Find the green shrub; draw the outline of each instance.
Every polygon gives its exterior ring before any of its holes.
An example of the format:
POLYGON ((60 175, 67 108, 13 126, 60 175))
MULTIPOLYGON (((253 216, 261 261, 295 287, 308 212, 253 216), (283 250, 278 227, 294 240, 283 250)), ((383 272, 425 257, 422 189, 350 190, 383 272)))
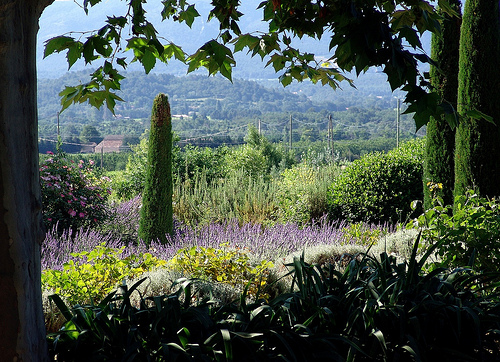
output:
POLYGON ((216 148, 200 147, 187 144, 178 152, 176 154, 174 166, 174 176, 178 177, 181 181, 192 180, 200 174, 203 173, 209 185, 215 182, 226 176, 227 172, 227 166, 225 161, 225 157, 231 150, 226 146, 220 146, 216 148))
POLYGON ((231 286, 243 289, 248 283, 248 294, 251 296, 267 296, 262 291, 266 285, 268 270, 273 267, 273 263, 265 260, 255 266, 251 265, 249 256, 247 251, 228 247, 228 245, 222 244, 220 248, 195 246, 190 248, 179 250, 176 254, 169 262, 169 266, 174 270, 186 273, 189 277, 198 278, 231 285, 231 286))
POLYGON ((344 233, 344 243, 352 243, 369 247, 374 244, 383 236, 387 234, 387 231, 361 222, 352 223, 347 226, 342 228, 342 232, 344 233))
POLYGON ((261 150, 255 148, 247 144, 246 144, 238 148, 232 149, 230 153, 226 156, 226 162, 229 173, 233 173, 241 171, 247 176, 254 178, 267 176, 267 164, 266 159, 261 150))
POLYGON ((113 180, 113 191, 116 195, 118 199, 128 200, 142 193, 144 186, 146 175, 146 169, 148 146, 148 138, 143 138, 138 145, 131 146, 132 152, 129 154, 127 163, 124 171, 120 176, 113 180))
POLYGON ((426 248, 439 242, 440 246, 437 250, 437 254, 441 259, 437 266, 454 267, 461 267, 473 264, 475 270, 497 272, 500 261, 500 204, 495 200, 491 200, 480 197, 470 190, 464 195, 455 196, 455 206, 443 205, 443 201, 439 196, 433 199, 434 207, 426 211, 407 225, 411 228, 422 228, 422 239, 426 248))
POLYGON ((64 297, 70 305, 99 302, 109 293, 120 285, 124 280, 136 278, 143 273, 166 263, 165 261, 160 260, 148 253, 133 255, 124 258, 120 257, 126 247, 115 249, 106 247, 104 243, 91 251, 71 254, 74 259, 67 262, 63 265, 63 270, 56 270, 50 269, 42 271, 42 288, 49 290, 64 297))
POLYGON ((210 223, 237 219, 240 224, 251 223, 269 224, 273 222, 274 213, 278 206, 275 196, 276 186, 274 182, 269 182, 262 177, 256 178, 248 176, 241 170, 230 173, 226 177, 215 182, 209 183, 204 169, 191 180, 183 182, 177 182, 174 186, 174 213, 179 221, 191 226, 200 225, 206 225, 210 223))
POLYGON ((314 219, 318 219, 328 212, 327 199, 327 193, 328 187, 338 170, 337 166, 332 166, 314 167, 304 162, 282 172, 281 176, 277 182, 278 191, 275 196, 280 206, 276 210, 276 218, 278 222, 285 223, 294 223, 305 224, 310 222, 314 219))
POLYGON ((67 159, 64 153, 57 153, 43 162, 40 166, 40 177, 44 220, 47 227, 51 228, 57 224, 59 230, 71 228, 76 229, 86 226, 96 226, 107 218, 106 201, 110 192, 109 184, 110 180, 106 177, 101 177, 93 168, 93 160, 86 163, 82 160, 76 162, 67 159))
POLYGON ((259 134, 255 127, 250 126, 245 140, 247 143, 239 147, 231 149, 226 158, 227 171, 231 173, 243 171, 248 176, 255 178, 259 177, 270 178, 272 171, 281 170, 290 167, 295 163, 293 155, 289 152, 280 144, 276 145, 272 143, 265 137, 259 134))
POLYGON ((422 199, 423 195, 422 187, 423 153, 423 140, 412 140, 397 148, 390 151, 386 154, 382 153, 373 153, 365 155, 348 165, 346 169, 333 181, 328 193, 328 199, 330 214, 333 218, 345 219, 351 222, 362 221, 371 223, 388 222, 396 223, 407 218, 412 212, 410 205, 413 200, 422 199))
POLYGON ((276 144, 271 143, 266 137, 260 134, 255 126, 249 126, 248 133, 245 138, 248 146, 260 152, 265 159, 266 167, 266 172, 269 173, 273 170, 287 168, 291 167, 295 162, 293 154, 289 150, 284 148, 282 143, 276 144))

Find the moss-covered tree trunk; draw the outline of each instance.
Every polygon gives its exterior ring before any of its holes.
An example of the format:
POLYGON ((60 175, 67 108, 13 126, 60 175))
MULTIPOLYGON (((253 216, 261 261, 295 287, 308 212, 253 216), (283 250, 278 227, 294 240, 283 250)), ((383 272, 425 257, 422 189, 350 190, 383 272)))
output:
POLYGON ((37 148, 38 126, 36 94, 37 87, 36 76, 36 38, 39 24, 38 20, 44 8, 50 4, 53 0, 28 0, 22 1, 0 0, 0 95, 0 361, 48 361, 42 304, 40 246, 44 237, 42 220, 37 148))
MULTIPOLYGON (((431 192, 429 183, 442 185, 441 189, 435 189, 438 195, 442 197, 445 204, 450 206, 453 202, 454 174, 455 130, 443 119, 431 119, 427 126, 427 132, 425 153, 423 182, 424 186, 424 208, 431 208, 433 192, 431 192)), ((430 69, 431 84, 438 92, 444 102, 449 102, 453 108, 457 109, 458 76, 459 60, 459 46, 461 18, 446 16, 442 24, 442 38, 433 33, 431 43, 431 58, 437 63, 438 67, 432 65, 430 69)), ((450 4, 460 13, 460 0, 450 0, 450 4)))
POLYGON ((483 119, 474 119, 470 117, 464 117, 457 129, 456 141, 455 174, 455 195, 463 194, 468 188, 473 189, 483 196, 500 196, 500 89, 499 85, 500 75, 500 17, 498 1, 490 0, 467 0, 465 4, 461 30, 460 45, 460 58, 458 104, 458 112, 463 115, 470 111, 477 110, 487 115, 492 116, 495 124, 490 123, 483 119))
POLYGON ((166 234, 171 234, 173 229, 173 220, 172 197, 173 188, 172 181, 172 147, 171 116, 170 107, 167 96, 162 93, 155 97, 152 109, 151 124, 148 149, 148 155, 145 187, 142 198, 142 206, 140 215, 139 232, 139 236, 144 242, 149 243, 153 240, 159 240, 163 243, 167 242, 166 234))

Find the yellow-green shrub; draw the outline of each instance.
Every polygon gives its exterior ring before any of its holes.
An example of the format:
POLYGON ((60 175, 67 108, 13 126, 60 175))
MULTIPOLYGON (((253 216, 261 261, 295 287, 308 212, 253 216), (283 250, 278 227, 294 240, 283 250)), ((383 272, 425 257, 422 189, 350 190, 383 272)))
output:
MULTIPOLYGON (((256 266, 252 266, 249 258, 248 251, 234 248, 229 248, 227 244, 221 244, 220 248, 195 246, 179 250, 174 257, 170 260, 169 265, 172 269, 186 273, 191 277, 227 284, 236 287, 244 287, 249 284, 248 291, 248 295, 255 296, 266 286, 269 269, 273 267, 273 263, 265 260, 256 266)), ((260 296, 264 297, 267 295, 260 292, 260 296)))
POLYGON ((123 258, 119 257, 124 252, 125 246, 119 249, 113 249, 102 244, 93 250, 88 252, 73 253, 74 260, 70 260, 63 265, 63 270, 54 270, 50 269, 42 271, 42 288, 52 290, 57 294, 66 298, 70 305, 89 303, 97 303, 117 287, 123 280, 136 278, 145 272, 166 264, 166 262, 155 257, 148 253, 133 255, 123 258))
POLYGON ((342 232, 344 233, 344 238, 343 242, 347 244, 353 243, 359 245, 370 246, 375 243, 383 236, 388 232, 384 230, 367 224, 365 223, 360 222, 356 223, 352 223, 347 226, 342 228, 342 232))

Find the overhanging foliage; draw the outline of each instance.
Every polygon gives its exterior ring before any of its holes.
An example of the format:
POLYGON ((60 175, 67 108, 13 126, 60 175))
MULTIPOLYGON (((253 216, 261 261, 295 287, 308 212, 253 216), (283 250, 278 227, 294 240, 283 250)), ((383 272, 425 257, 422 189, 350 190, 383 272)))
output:
MULTIPOLYGON (((213 2, 208 20, 216 19, 220 24, 220 32, 217 38, 207 42, 192 54, 185 53, 181 47, 161 38, 153 24, 147 19, 142 0, 128 0, 124 15, 109 16, 102 28, 82 34, 71 33, 53 38, 46 42, 45 57, 56 52, 66 51, 69 68, 81 57, 87 64, 102 60, 102 65, 92 74, 89 82, 65 89, 61 94, 62 110, 74 103, 88 102, 99 108, 105 103, 110 110, 114 110, 115 102, 121 100, 116 94, 123 76, 117 70, 118 65, 125 70, 130 62, 138 61, 142 64, 146 73, 150 73, 158 61, 166 63, 175 58, 188 64, 188 73, 203 67, 211 74, 220 73, 230 80, 235 63, 234 52, 246 50, 254 56, 258 55, 278 72, 281 83, 286 86, 294 80, 300 81, 309 80, 336 88, 343 82, 354 84, 345 76, 346 72, 355 71, 358 75, 371 67, 382 67, 393 90, 401 88, 406 92, 405 102, 409 104, 408 112, 413 113, 417 128, 425 125, 431 115, 436 115, 446 112, 439 104, 440 100, 434 93, 428 93, 426 76, 419 70, 419 63, 431 63, 430 58, 422 52, 420 37, 425 31, 440 32, 440 16, 428 2, 422 0, 374 1, 355 2, 347 0, 338 0, 325 2, 280 0, 264 1, 257 7, 263 11, 263 21, 268 24, 268 31, 243 33, 237 25, 243 15, 238 9, 240 4, 235 0, 213 2), (291 38, 307 36, 318 39, 326 35, 330 36, 330 59, 317 59, 314 54, 292 47, 291 38), (124 55, 129 51, 134 52, 132 61, 124 55)), ((185 22, 189 27, 200 15, 194 4, 190 4, 183 0, 168 0, 163 2, 162 21, 185 22)), ((86 13, 102 0, 84 0, 82 6, 86 13)), ((437 2, 445 13, 455 15, 454 11, 445 0, 437 2)))

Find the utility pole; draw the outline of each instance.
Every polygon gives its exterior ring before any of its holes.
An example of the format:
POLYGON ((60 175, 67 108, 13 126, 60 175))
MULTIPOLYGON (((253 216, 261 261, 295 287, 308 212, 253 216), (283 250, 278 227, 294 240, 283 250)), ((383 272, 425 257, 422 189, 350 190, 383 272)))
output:
POLYGON ((332 162, 334 161, 334 157, 333 132, 333 125, 331 115, 329 115, 328 131, 329 139, 329 146, 331 154, 331 158, 332 162))
POLYGON ((258 119, 258 133, 260 137, 261 135, 261 119, 258 119))
POLYGON ((329 115, 328 120, 329 118, 328 126, 327 137, 328 143, 328 147, 331 151, 331 115, 329 115))
POLYGON ((401 99, 397 98, 397 116, 396 133, 396 146, 399 147, 399 136, 400 130, 399 132, 400 122, 400 100, 401 99))
POLYGON ((292 115, 290 115, 290 121, 289 119, 290 125, 290 133, 289 138, 290 150, 292 150, 292 141, 293 135, 292 131, 293 127, 292 122, 292 115))

